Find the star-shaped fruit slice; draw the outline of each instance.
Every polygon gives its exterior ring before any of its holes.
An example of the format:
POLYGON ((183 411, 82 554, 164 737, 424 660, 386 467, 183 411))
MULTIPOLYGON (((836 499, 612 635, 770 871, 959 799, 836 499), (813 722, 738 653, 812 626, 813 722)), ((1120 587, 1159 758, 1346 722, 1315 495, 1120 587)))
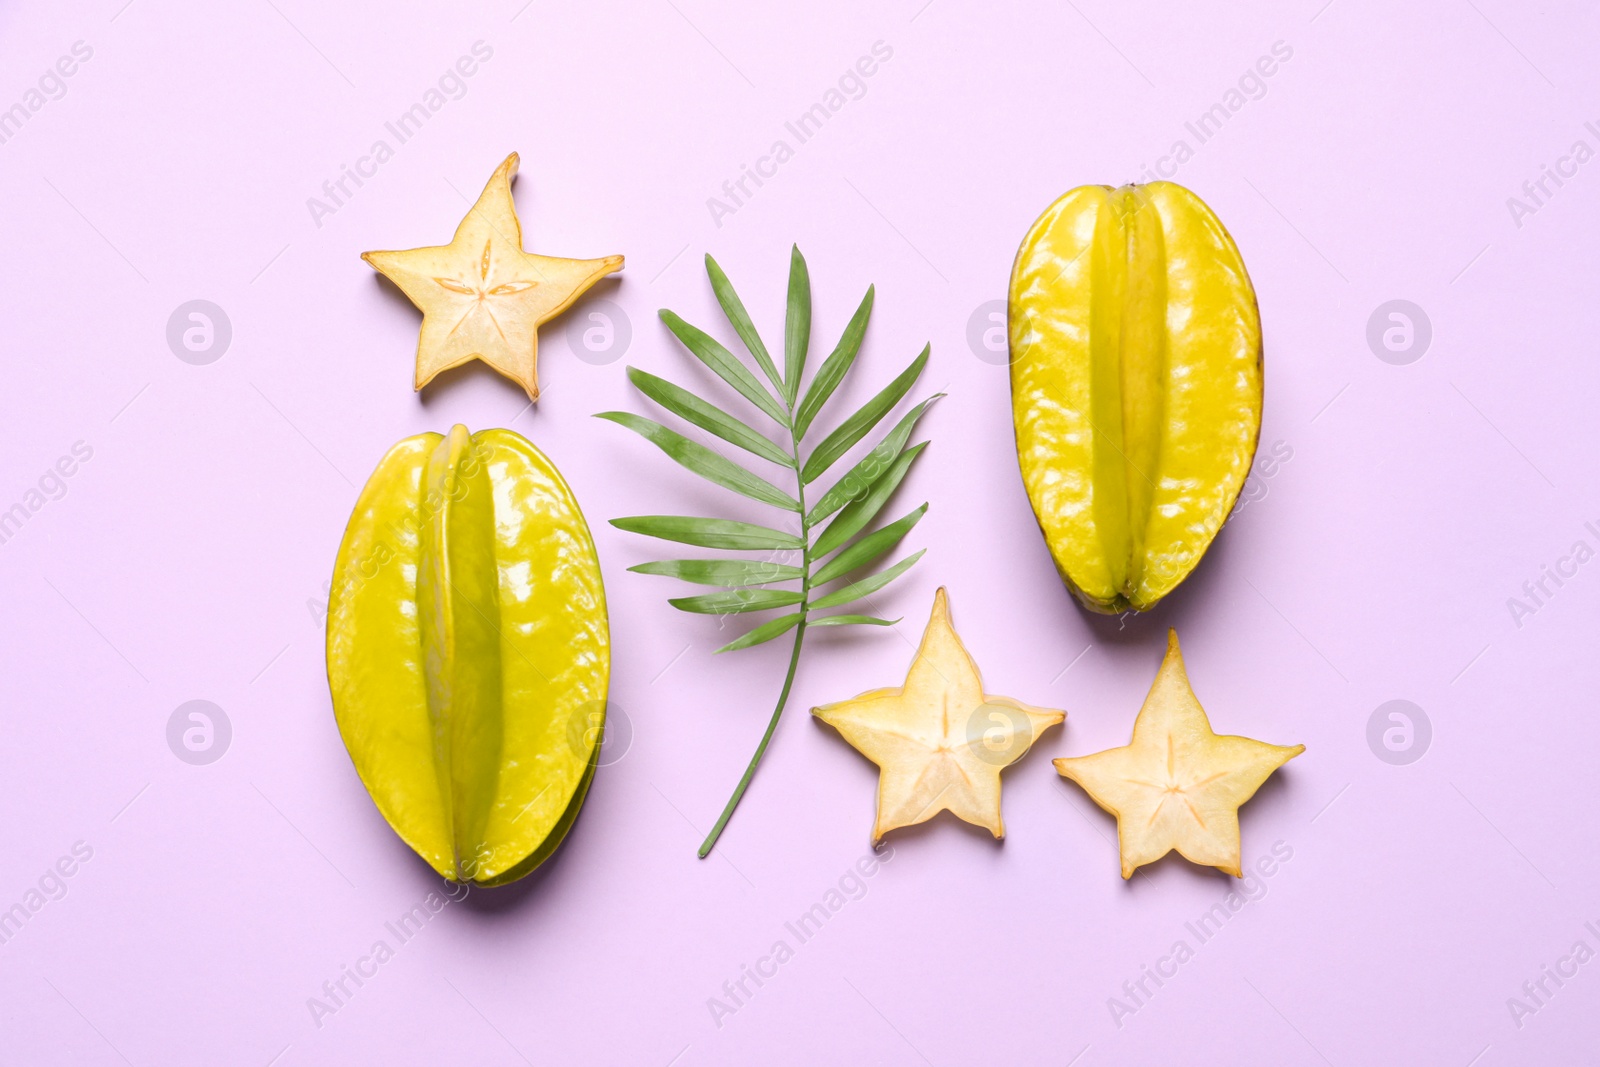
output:
POLYGON ((1277 768, 1304 751, 1304 745, 1276 746, 1241 736, 1216 735, 1189 683, 1175 631, 1169 630, 1167 653, 1136 720, 1131 744, 1082 757, 1055 759, 1054 764, 1061 775, 1078 783, 1099 806, 1117 817, 1123 878, 1174 849, 1195 864, 1214 866, 1236 877, 1242 877, 1238 810, 1277 768))
POLYGON ((586 260, 549 257, 525 252, 510 186, 520 158, 513 152, 497 169, 447 245, 363 253, 362 258, 401 289, 423 313, 416 360, 415 389, 420 390, 440 372, 478 358, 524 387, 531 401, 537 401, 537 327, 560 314, 599 279, 624 267, 622 255, 586 260))
POLYGON ((876 689, 846 701, 813 708, 813 715, 837 729, 843 738, 880 768, 877 814, 872 836, 874 846, 892 829, 921 823, 943 810, 991 832, 996 839, 1004 837, 1001 809, 1001 770, 1020 759, 1045 729, 1063 722, 1063 711, 1037 708, 1006 697, 984 694, 978 669, 951 624, 946 593, 942 587, 936 593, 931 617, 903 687, 876 689))

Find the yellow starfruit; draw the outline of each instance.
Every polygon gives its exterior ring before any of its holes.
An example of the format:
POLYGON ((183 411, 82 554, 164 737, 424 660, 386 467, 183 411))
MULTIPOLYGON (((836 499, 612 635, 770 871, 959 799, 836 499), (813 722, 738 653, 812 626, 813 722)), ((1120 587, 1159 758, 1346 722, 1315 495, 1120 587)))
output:
POLYGON ((526 439, 504 428, 470 434, 459 424, 446 435, 427 433, 402 440, 387 453, 359 496, 337 557, 327 619, 327 668, 337 724, 359 776, 391 828, 439 874, 453 881, 495 886, 524 876, 551 854, 574 822, 597 766, 609 681, 609 629, 603 585, 594 543, 574 496, 550 460, 526 439))
POLYGON ((1254 290, 1236 245, 1216 215, 1192 192, 1168 181, 1144 185, 1079 187, 1062 196, 1034 223, 1018 251, 1010 281, 1008 323, 1016 448, 1026 489, 1059 573, 1084 607, 1106 613, 1149 609, 1193 571, 1231 510, 1253 460, 1260 429, 1262 400, 1261 329, 1254 290))

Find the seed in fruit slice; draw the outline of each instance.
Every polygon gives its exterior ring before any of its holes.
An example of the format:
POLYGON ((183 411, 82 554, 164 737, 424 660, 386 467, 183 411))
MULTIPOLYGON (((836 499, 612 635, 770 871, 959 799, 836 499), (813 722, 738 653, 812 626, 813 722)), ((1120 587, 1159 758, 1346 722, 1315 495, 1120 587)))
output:
POLYGON ((609 630, 601 573, 588 527, 569 488, 549 459, 519 434, 498 428, 471 435, 459 424, 446 437, 432 432, 398 442, 382 460, 357 501, 338 554, 327 621, 327 666, 337 725, 361 779, 392 828, 440 874, 452 880, 493 886, 525 875, 553 851, 574 821, 597 764, 609 679, 609 630))
POLYGON ((977 667, 951 624, 945 589, 937 590, 931 616, 903 687, 872 690, 846 701, 813 708, 812 715, 834 727, 851 745, 880 767, 877 814, 872 837, 874 846, 892 829, 920 823, 945 810, 1002 838, 1000 771, 1023 757, 1042 731, 1065 720, 1063 711, 1033 707, 1007 697, 985 695, 977 667))
POLYGON ((1238 810, 1276 769, 1305 750, 1305 745, 1276 746, 1245 737, 1216 735, 1188 680, 1175 631, 1170 631, 1166 655, 1134 725, 1131 744, 1082 757, 1056 759, 1053 764, 1061 775, 1078 783, 1099 806, 1117 817, 1122 876, 1129 879, 1137 867, 1159 859, 1174 848, 1193 863, 1216 867, 1236 877, 1242 877, 1238 810))
POLYGON ((1149 609, 1174 589, 1196 566, 1229 513, 1248 473, 1259 435, 1262 401, 1261 334, 1255 293, 1236 246, 1220 221, 1196 195, 1172 182, 1143 185, 1078 187, 1060 198, 1034 223, 1018 251, 1010 283, 1009 330, 1015 439, 1024 483, 1057 569, 1083 606, 1105 613, 1149 609))

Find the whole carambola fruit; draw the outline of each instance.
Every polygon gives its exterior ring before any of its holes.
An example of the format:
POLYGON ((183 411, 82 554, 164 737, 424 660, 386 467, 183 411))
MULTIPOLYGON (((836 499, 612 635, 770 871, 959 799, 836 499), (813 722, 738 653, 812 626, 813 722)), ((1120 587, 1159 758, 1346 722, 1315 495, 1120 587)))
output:
POLYGON ((1212 211, 1193 192, 1171 182, 1143 185, 1078 187, 1052 204, 1030 229, 1017 253, 1010 284, 1008 325, 1016 444, 1024 483, 1057 569, 1078 600, 1092 611, 1148 610, 1174 589, 1197 565, 1232 508, 1252 463, 1259 435, 1262 400, 1261 332, 1255 293, 1236 245, 1212 211))
POLYGON ((337 724, 360 777, 390 826, 443 877, 455 881, 494 886, 523 877, 552 853, 575 820, 597 765, 609 679, 609 628, 601 574, 591 534, 567 484, 544 454, 517 433, 498 428, 471 435, 459 424, 446 436, 431 432, 405 439, 389 450, 359 496, 337 556, 327 620, 327 666, 337 724))

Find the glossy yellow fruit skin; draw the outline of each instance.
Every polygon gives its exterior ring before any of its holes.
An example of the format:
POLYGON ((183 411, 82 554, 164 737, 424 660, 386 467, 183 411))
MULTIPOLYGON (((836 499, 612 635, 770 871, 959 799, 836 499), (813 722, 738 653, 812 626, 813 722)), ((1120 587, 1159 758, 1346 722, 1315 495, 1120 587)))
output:
POLYGON ((597 765, 609 679, 609 629, 602 579, 594 543, 574 496, 552 463, 520 434, 495 428, 472 435, 458 425, 447 435, 428 433, 402 440, 382 460, 358 498, 337 557, 327 620, 327 667, 336 720, 357 772, 390 826, 441 875, 454 881, 493 886, 523 876, 551 853, 574 821, 597 765))
POLYGON ((1231 510, 1252 463, 1260 431, 1262 400, 1262 343, 1255 292, 1237 248, 1221 222, 1196 195, 1172 182, 1142 185, 1077 187, 1060 198, 1032 225, 1017 254, 1010 283, 1008 317, 1014 426, 1022 478, 1057 569, 1078 600, 1090 610, 1108 613, 1150 609, 1195 568, 1231 510))

